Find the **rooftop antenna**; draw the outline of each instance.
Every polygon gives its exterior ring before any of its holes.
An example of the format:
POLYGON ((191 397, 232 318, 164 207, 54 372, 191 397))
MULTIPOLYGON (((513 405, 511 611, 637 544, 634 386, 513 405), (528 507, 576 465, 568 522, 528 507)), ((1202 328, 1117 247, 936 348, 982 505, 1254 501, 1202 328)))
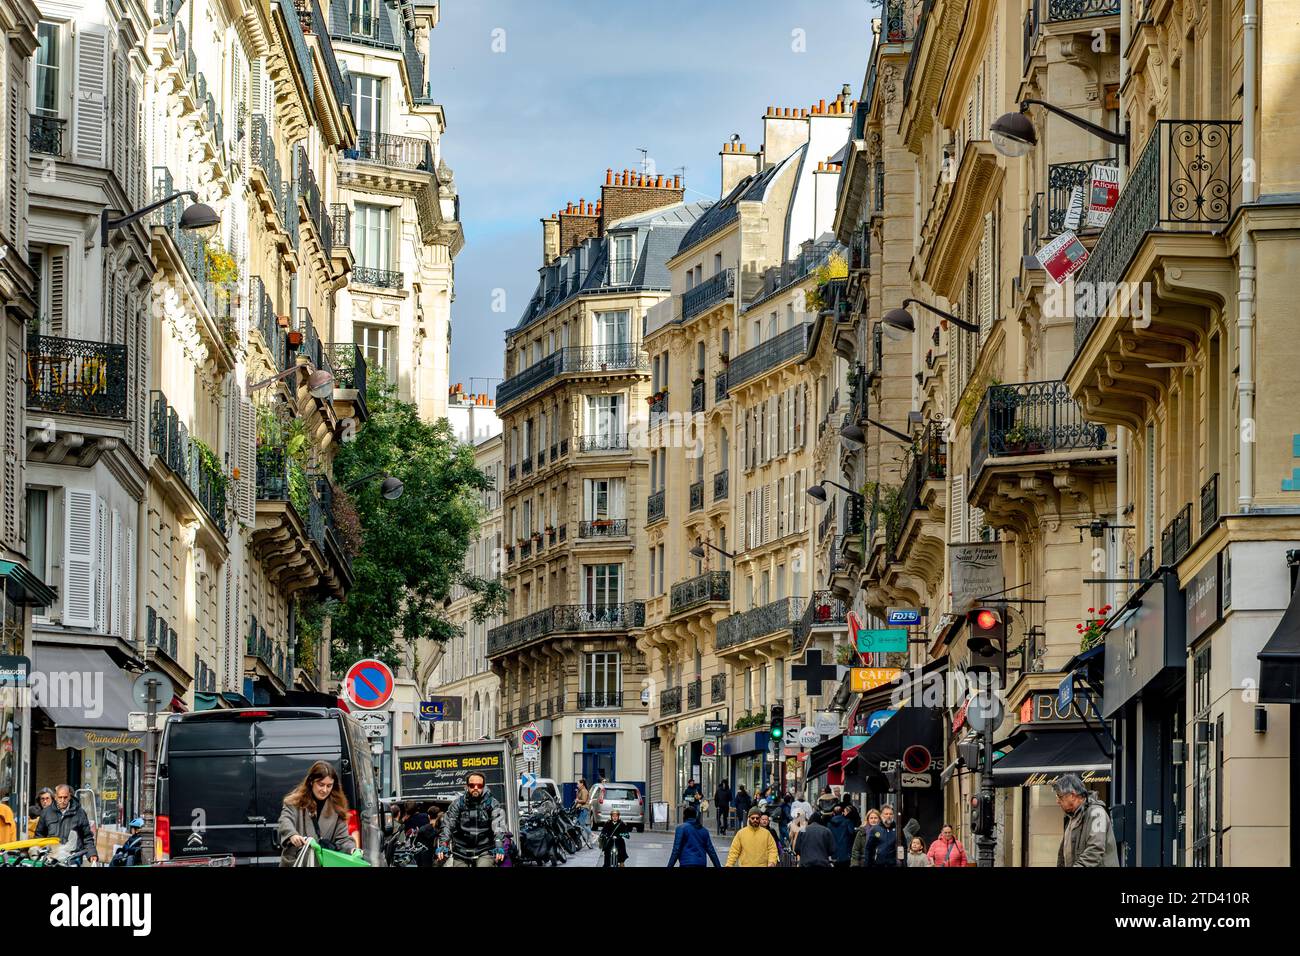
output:
POLYGON ((645 175, 647 170, 647 165, 648 149, 643 147, 637 147, 638 151, 642 154, 641 167, 641 171, 642 175, 645 175))

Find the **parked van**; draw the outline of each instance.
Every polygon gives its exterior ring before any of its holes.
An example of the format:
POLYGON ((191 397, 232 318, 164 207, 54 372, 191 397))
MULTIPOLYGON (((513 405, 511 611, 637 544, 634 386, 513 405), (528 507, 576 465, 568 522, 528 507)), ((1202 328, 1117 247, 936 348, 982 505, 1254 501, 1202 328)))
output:
POLYGON ((280 860, 277 825, 285 796, 301 783, 314 761, 327 760, 339 770, 339 785, 348 801, 348 830, 371 865, 383 865, 380 813, 369 742, 361 726, 342 709, 331 707, 270 707, 206 711, 169 716, 164 726, 159 758, 155 811, 155 859, 234 855, 236 864, 275 866, 280 860))

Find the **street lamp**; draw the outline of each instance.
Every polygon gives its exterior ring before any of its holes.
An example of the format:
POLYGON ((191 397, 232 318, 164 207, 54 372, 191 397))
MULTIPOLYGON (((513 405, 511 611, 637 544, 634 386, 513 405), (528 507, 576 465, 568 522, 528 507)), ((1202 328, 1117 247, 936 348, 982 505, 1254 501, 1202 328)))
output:
POLYGON ((882 315, 882 320, 886 326, 896 328, 906 332, 915 332, 914 320, 906 308, 910 304, 918 305, 962 329, 969 332, 980 332, 980 326, 963 320, 952 314, 914 298, 903 299, 902 307, 889 310, 882 315))
POLYGON ((404 483, 399 479, 382 471, 375 471, 345 486, 345 490, 352 491, 369 481, 378 477, 383 476, 380 488, 382 497, 388 500, 396 500, 402 496, 404 489, 404 483))
POLYGON ((827 500, 827 496, 824 486, 829 484, 845 492, 852 498, 860 500, 865 500, 863 495, 837 482, 828 479, 817 483, 809 487, 806 492, 809 497, 820 503, 825 503, 827 500))
POLYGON ((156 210, 181 197, 190 197, 193 201, 182 213, 179 223, 181 230, 196 231, 206 238, 214 234, 220 223, 220 217, 214 209, 206 204, 198 202, 198 194, 192 190, 182 190, 155 202, 139 210, 115 219, 110 216, 110 212, 119 212, 123 210, 105 208, 101 214, 101 245, 107 246, 109 232, 114 229, 124 228, 156 210))
MULTIPOLYGON (((319 400, 324 400, 332 396, 334 385, 334 378, 331 373, 317 368, 308 361, 304 366, 311 370, 308 377, 308 388, 311 396, 319 400)), ((251 385, 247 388, 249 394, 255 391, 291 377, 304 365, 295 365, 281 373, 251 385)))
MULTIPOLYGON (((840 433, 841 437, 852 450, 856 450, 865 446, 865 434, 863 429, 858 425, 850 423, 841 428, 840 433)), ((874 426, 889 435, 899 440, 910 444, 913 440, 911 436, 893 429, 883 424, 869 418, 864 420, 866 424, 874 426)))
POLYGON ((1128 132, 1120 133, 1105 128, 1040 99, 1025 99, 1020 102, 1018 112, 1005 113, 990 125, 990 137, 995 148, 1002 155, 1014 158, 1026 155, 1037 143, 1037 137, 1032 123, 1026 115, 1031 105, 1038 105, 1105 141, 1127 150, 1129 143, 1128 132))
POLYGON ((699 541, 688 553, 693 557, 697 559, 703 559, 705 556, 705 549, 706 547, 718 552, 728 559, 734 559, 734 554, 717 547, 707 542, 699 541))

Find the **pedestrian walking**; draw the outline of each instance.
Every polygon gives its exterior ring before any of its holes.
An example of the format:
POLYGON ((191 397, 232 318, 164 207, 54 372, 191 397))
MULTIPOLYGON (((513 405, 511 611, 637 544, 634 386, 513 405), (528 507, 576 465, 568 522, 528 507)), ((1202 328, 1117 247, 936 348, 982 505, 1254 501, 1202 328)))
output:
POLYGON ((35 832, 35 837, 54 837, 66 845, 75 834, 78 840, 74 850, 84 850, 89 861, 93 863, 98 862, 94 832, 87 814, 80 804, 73 800, 73 791, 70 785, 62 784, 54 789, 54 802, 42 810, 35 832))
POLYGON ((1058 804, 1068 817, 1058 854, 1058 867, 1083 867, 1092 868, 1115 867, 1119 865, 1115 836, 1109 811, 1096 794, 1087 789, 1077 774, 1065 774, 1052 784, 1058 804))
POLYGON ((846 792, 842 796, 841 801, 841 805, 844 809, 844 814, 849 820, 855 830, 861 826, 862 819, 855 800, 852 795, 846 792))
POLYGON ((872 828, 880 822, 880 811, 873 808, 868 811, 863 825, 856 831, 853 845, 850 866, 855 867, 861 867, 866 866, 866 844, 872 828))
POLYGON ((899 865, 898 852, 898 835, 892 806, 886 805, 880 809, 880 822, 871 828, 868 834, 865 850, 866 867, 893 867, 899 865))
POLYGON ((348 805, 346 796, 338 785, 339 776, 333 765, 326 761, 316 761, 298 786, 285 797, 277 826, 277 833, 282 850, 280 867, 293 867, 307 841, 313 839, 323 848, 356 855, 360 852, 348 829, 348 805))
POLYGON ((934 863, 927 855, 923 839, 919 836, 913 836, 910 842, 905 865, 909 867, 933 867, 934 863))
POLYGON ((590 794, 585 778, 579 778, 573 808, 576 812, 579 825, 585 828, 590 828, 590 794))
POLYGON ((788 831, 789 852, 798 860, 799 852, 798 840, 801 834, 808 826, 810 821, 799 808, 793 811, 794 816, 788 831))
POLYGON ((701 803, 703 800, 703 794, 701 786, 691 777, 687 783, 683 791, 682 798, 683 808, 689 807, 695 810, 698 814, 702 811, 701 803))
POLYGON ((675 830, 673 846, 668 863, 668 869, 677 866, 684 868, 706 868, 710 859, 716 868, 721 865, 708 830, 702 825, 693 807, 687 807, 683 812, 684 820, 675 830))
POLYGON ((792 804, 792 813, 798 810, 802 810, 805 819, 810 821, 814 811, 814 807, 806 799, 805 794, 802 790, 792 804))
POLYGON ((828 818, 831 813, 838 802, 829 786, 825 786, 816 803, 816 809, 824 818, 828 818))
POLYGON ((622 822, 620 811, 612 810, 608 820, 601 829, 600 842, 600 847, 602 851, 602 867, 608 867, 610 863, 610 856, 608 850, 611 843, 614 845, 616 862, 618 867, 624 867, 628 858, 628 854, 626 841, 631 832, 630 826, 622 822))
POLYGON ((440 864, 445 860, 453 867, 489 867, 500 864, 504 858, 504 839, 507 829, 506 809, 487 792, 485 775, 471 770, 466 779, 466 791, 455 799, 443 816, 437 848, 437 859, 440 864))
POLYGON ((736 818, 738 827, 744 826, 750 808, 753 804, 753 799, 750 793, 746 789, 744 784, 740 784, 733 798, 733 803, 736 810, 736 818))
POLYGON ((934 867, 965 867, 968 863, 967 856, 962 844, 955 839, 955 835, 951 824, 946 823, 942 826, 940 836, 929 846, 928 855, 934 867))
POLYGON ((833 838, 833 851, 832 858, 836 868, 845 868, 850 865, 855 834, 855 829, 840 805, 836 805, 825 825, 833 838))
POLYGON ((733 838, 726 862, 726 867, 775 867, 778 862, 778 847, 771 831, 763 827, 761 821, 762 813, 755 807, 750 809, 747 819, 747 825, 739 830, 733 838))
POLYGON ((815 812, 812 818, 799 836, 798 863, 799 867, 832 867, 835 851, 835 840, 833 834, 823 822, 821 814, 815 812))
POLYGON ((714 803, 718 827, 720 835, 726 834, 730 806, 732 798, 728 780, 724 778, 715 789, 714 796, 714 803))

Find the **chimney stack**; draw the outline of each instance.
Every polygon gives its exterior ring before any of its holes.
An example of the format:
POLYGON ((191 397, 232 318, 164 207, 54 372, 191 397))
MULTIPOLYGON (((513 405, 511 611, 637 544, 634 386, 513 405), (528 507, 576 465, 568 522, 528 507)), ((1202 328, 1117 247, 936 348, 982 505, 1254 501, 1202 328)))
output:
POLYGON ((593 211, 600 223, 599 234, 603 234, 608 224, 616 220, 683 202, 684 190, 680 176, 671 180, 662 175, 626 170, 621 176, 617 175, 602 188, 602 194, 593 211))
POLYGON ((560 254, 560 222, 554 214, 548 218, 542 220, 543 230, 543 265, 551 265, 560 254))

